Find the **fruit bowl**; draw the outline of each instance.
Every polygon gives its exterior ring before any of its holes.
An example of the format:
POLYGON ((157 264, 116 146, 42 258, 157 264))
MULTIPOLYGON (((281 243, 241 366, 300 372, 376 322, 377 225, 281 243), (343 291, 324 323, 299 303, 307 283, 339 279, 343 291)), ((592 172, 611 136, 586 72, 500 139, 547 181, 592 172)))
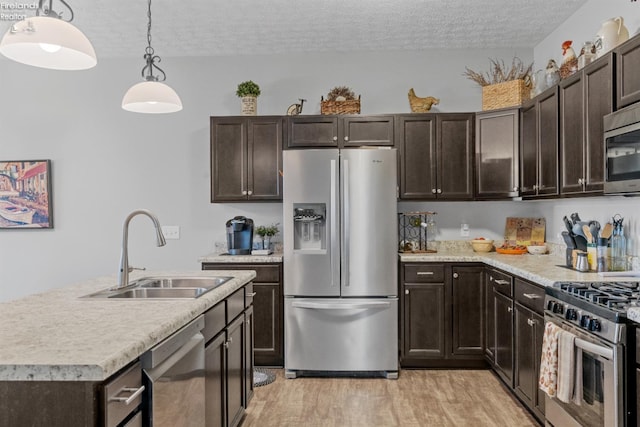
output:
POLYGON ((545 245, 529 245, 527 246, 527 250, 530 254, 537 255, 546 254, 547 252, 547 246, 545 245))
POLYGON ((471 245, 474 251, 477 252, 491 252, 493 249, 493 240, 481 239, 474 239, 472 240, 471 241, 471 245))

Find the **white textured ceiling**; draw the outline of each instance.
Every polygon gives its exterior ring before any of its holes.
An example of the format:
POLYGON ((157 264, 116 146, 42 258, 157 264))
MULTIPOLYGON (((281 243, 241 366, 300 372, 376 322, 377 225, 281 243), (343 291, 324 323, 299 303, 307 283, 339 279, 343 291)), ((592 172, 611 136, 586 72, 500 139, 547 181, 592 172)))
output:
MULTIPOLYGON (((152 45, 159 56, 208 56, 340 51, 411 50, 434 48, 494 48, 533 47, 583 5, 586 0, 279 0, 152 0, 152 45)), ((80 1, 68 0, 75 12, 74 22, 92 41, 98 57, 117 57, 142 56, 146 44, 147 2, 143 0, 80 1)), ((64 10, 60 1, 53 0, 54 10, 64 10)), ((10 23, 3 21, 0 28, 3 34, 10 23)))

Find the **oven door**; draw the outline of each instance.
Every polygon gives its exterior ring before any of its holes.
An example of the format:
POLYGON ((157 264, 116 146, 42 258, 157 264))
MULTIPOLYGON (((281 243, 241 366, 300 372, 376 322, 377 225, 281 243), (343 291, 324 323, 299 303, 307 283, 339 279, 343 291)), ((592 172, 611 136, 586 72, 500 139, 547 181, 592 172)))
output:
POLYGON ((605 183, 604 190, 606 194, 613 194, 636 193, 640 192, 640 123, 634 123, 609 131, 605 132, 606 157, 605 166, 605 183))
POLYGON ((579 427, 593 427, 597 426, 612 427, 622 427, 624 423, 624 412, 622 396, 622 384, 620 380, 622 376, 621 365, 622 346, 616 346, 602 341, 581 331, 574 326, 545 315, 545 321, 552 321, 564 329, 576 335, 575 347, 579 354, 583 354, 580 361, 576 360, 577 365, 582 365, 581 374, 582 387, 575 391, 579 403, 575 402, 576 398, 568 403, 562 402, 556 398, 545 397, 545 415, 549 424, 556 427, 574 426, 579 427))

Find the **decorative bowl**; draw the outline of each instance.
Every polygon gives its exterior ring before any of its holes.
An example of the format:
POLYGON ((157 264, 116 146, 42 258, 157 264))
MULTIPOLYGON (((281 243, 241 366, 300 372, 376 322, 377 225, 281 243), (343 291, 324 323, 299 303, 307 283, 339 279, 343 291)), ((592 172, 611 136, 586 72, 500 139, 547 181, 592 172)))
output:
POLYGON ((530 254, 537 255, 546 254, 547 252, 547 246, 545 245, 529 245, 528 247, 527 245, 527 250, 530 254))
POLYGON ((474 251, 477 252, 491 252, 494 248, 493 244, 493 240, 479 239, 473 239, 475 240, 471 240, 471 245, 474 251))

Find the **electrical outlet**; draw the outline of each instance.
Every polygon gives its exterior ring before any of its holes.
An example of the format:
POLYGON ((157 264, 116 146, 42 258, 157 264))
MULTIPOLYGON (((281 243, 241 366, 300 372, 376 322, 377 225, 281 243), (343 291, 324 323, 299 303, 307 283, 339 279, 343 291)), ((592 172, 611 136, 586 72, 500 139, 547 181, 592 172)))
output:
POLYGON ((175 240, 180 239, 180 227, 178 226, 161 226, 162 232, 165 238, 166 239, 171 240, 175 240))
POLYGON ((460 236, 463 237, 469 237, 470 235, 470 231, 469 224, 464 223, 462 224, 461 225, 460 232, 460 236))

